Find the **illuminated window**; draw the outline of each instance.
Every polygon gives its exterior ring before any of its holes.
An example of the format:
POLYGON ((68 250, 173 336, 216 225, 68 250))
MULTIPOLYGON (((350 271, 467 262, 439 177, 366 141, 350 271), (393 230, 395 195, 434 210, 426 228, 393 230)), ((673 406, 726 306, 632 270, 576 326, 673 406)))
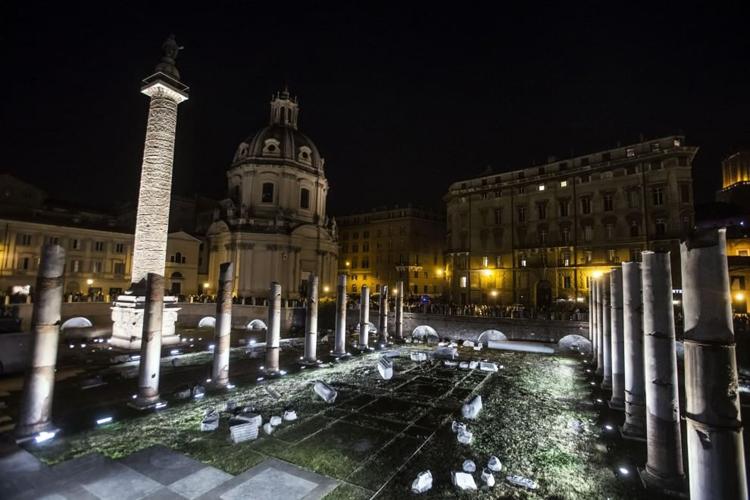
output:
POLYGON ((545 186, 544 184, 540 184, 538 187, 539 192, 540 191, 544 191, 545 190, 545 186))
POLYGON ((467 277, 465 276, 461 276, 460 279, 460 287, 462 288, 466 288, 467 286, 467 277))
POLYGON ((567 187, 567 180, 564 180, 560 182, 560 187, 562 188, 567 187))
POLYGON ((636 155, 635 149, 633 148, 627 148, 626 152, 626 156, 629 158, 635 157, 636 155))
POLYGON ((738 250, 737 255, 740 256, 746 257, 749 256, 749 253, 747 249, 743 249, 745 250, 738 250))

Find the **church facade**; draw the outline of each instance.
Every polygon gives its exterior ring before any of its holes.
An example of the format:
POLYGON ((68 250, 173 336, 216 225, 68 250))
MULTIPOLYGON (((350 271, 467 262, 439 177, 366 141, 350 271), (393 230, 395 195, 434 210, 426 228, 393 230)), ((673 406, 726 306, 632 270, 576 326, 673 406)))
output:
POLYGON ((299 108, 297 100, 286 89, 272 97, 269 124, 241 143, 227 172, 228 197, 220 202, 206 236, 210 251, 209 256, 208 283, 217 283, 220 263, 228 262, 234 263, 234 295, 243 298, 265 298, 272 280, 282 284, 282 298, 294 300, 304 296, 306 280, 312 272, 320 276, 320 291, 335 290, 338 250, 336 222, 326 215, 326 199, 329 187, 324 170, 324 161, 314 143, 298 129, 299 108))

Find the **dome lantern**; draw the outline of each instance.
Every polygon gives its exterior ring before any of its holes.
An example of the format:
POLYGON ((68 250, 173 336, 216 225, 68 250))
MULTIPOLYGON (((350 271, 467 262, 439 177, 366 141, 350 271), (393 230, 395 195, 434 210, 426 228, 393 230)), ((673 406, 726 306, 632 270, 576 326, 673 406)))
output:
POLYGON ((287 87, 282 91, 277 93, 272 97, 271 106, 270 125, 277 125, 297 129, 297 123, 299 112, 299 108, 295 98, 291 97, 287 87))

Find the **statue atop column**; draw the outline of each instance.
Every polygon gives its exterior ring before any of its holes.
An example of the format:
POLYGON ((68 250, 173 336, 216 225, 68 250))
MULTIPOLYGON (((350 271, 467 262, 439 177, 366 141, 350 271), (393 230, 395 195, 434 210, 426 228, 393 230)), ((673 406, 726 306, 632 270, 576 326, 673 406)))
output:
POLYGON ((157 72, 161 72, 174 78, 179 81, 180 77, 179 72, 176 67, 176 59, 180 50, 184 49, 184 47, 177 44, 174 33, 169 35, 169 36, 162 45, 162 49, 164 52, 160 63, 156 65, 155 70, 157 72))

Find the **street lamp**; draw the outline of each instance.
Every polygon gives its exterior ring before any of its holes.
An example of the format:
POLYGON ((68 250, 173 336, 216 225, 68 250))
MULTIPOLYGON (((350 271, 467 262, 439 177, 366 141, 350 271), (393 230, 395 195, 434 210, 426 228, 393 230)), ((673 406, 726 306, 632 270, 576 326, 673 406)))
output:
POLYGON ((89 286, 93 285, 94 281, 94 280, 90 278, 86 280, 87 285, 89 285, 89 286))

